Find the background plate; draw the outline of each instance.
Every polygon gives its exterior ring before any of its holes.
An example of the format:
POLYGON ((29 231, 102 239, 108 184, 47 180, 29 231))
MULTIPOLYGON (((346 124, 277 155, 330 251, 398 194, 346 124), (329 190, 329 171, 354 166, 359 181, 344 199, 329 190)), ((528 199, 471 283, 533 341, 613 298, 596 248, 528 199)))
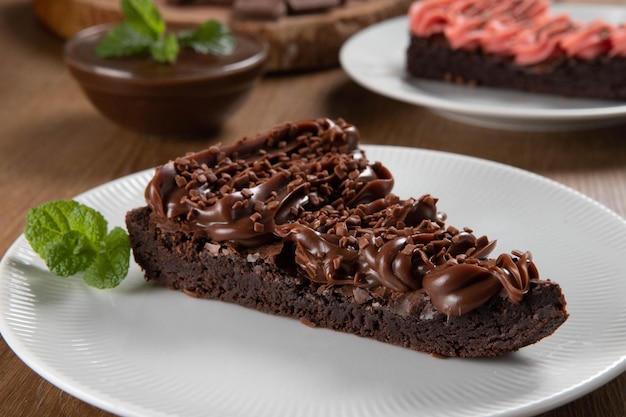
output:
MULTIPOLYGON (((543 276, 552 278, 562 284, 571 317, 555 334, 516 353, 493 359, 442 359, 350 335, 305 326, 294 320, 274 317, 221 302, 194 299, 144 282, 140 271, 134 263, 126 280, 115 290, 99 290, 86 287, 80 278, 53 278, 22 236, 10 247, 0 265, 0 330, 7 343, 26 364, 58 387, 94 405, 123 416, 325 416, 329 417, 412 416, 522 416, 536 414, 571 400, 603 384, 626 369, 626 275, 626 221, 589 198, 537 175, 488 161, 439 152, 397 147, 364 146, 371 160, 379 160, 393 168, 397 182, 396 193, 405 197, 431 193, 440 198, 439 208, 448 213, 451 226, 471 225, 477 233, 499 238, 499 250, 531 249, 543 276)), ((143 189, 153 172, 147 170, 104 185, 79 196, 79 200, 102 211, 112 225, 123 225, 125 211, 143 204, 143 189)))
MULTIPOLYGON (((431 80, 408 78, 405 69, 405 54, 409 41, 408 17, 403 16, 374 25, 356 34, 345 43, 340 52, 340 61, 343 68, 352 79, 364 87, 376 93, 408 103, 425 106, 434 112, 449 119, 478 126, 511 130, 534 131, 569 130, 599 127, 626 122, 626 103, 621 101, 611 101, 573 98, 521 92, 511 90, 455 85, 431 80)), ((606 5, 557 4, 551 9, 556 13, 567 12, 575 19, 586 21, 596 19, 616 24, 626 21, 626 8, 606 5)))

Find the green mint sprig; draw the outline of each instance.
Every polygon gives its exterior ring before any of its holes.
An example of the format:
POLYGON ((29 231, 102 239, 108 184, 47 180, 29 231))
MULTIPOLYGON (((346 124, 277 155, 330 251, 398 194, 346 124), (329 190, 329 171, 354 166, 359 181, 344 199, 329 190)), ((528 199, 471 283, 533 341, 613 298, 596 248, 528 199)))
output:
POLYGON ((58 200, 41 204, 28 212, 26 219, 25 235, 33 250, 42 257, 50 271, 59 276, 66 277, 82 272, 84 281, 89 285, 100 289, 116 287, 126 277, 129 268, 130 244, 128 235, 124 229, 116 227, 107 233, 108 224, 105 218, 96 210, 73 200, 58 200))
POLYGON ((231 54, 235 47, 234 37, 227 26, 215 20, 206 21, 197 28, 182 31, 177 34, 167 32, 165 23, 152 0, 121 0, 121 8, 125 21, 111 28, 96 48, 96 54, 102 58, 123 57, 148 53, 156 61, 162 63, 175 63, 181 47, 189 47, 202 54, 225 55, 231 54))

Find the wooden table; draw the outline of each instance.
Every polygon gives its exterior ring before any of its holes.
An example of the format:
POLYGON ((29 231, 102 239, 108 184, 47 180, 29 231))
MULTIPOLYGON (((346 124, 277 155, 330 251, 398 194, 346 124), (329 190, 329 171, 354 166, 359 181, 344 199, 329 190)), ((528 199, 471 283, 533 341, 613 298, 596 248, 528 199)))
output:
MULTIPOLYGON (((626 125, 587 131, 541 133, 496 131, 463 125, 440 118, 425 109, 393 101, 364 90, 349 79, 341 69, 266 77, 243 107, 216 136, 193 142, 185 142, 141 136, 117 127, 96 112, 71 78, 61 59, 63 43, 44 29, 35 18, 27 0, 0 0, 0 190, 2 215, 0 219, 0 255, 4 254, 10 245, 23 231, 25 214, 29 208, 48 200, 71 197, 107 181, 162 163, 170 158, 217 142, 228 143, 242 135, 255 133, 277 122, 324 116, 344 118, 359 127, 366 143, 409 146, 447 151, 502 162, 547 176, 590 196, 626 217, 626 125)), ((70 396, 41 378, 20 361, 2 340, 0 344, 0 416, 105 416, 109 414, 70 396)), ((626 373, 596 390, 543 416, 626 417, 626 373)))

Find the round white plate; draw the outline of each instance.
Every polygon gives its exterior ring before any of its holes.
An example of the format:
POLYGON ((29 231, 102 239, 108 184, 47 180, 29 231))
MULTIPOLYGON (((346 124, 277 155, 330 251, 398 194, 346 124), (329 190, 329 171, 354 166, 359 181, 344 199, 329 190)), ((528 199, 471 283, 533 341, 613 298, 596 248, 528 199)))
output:
MULTIPOLYGON (((626 102, 571 98, 484 87, 472 87, 409 77, 405 70, 405 55, 409 40, 408 21, 406 15, 373 25, 356 34, 345 42, 340 52, 340 61, 343 68, 353 80, 364 87, 381 95, 409 103, 424 106, 443 117, 469 124, 485 127, 510 130, 537 131, 572 130, 599 127, 626 122, 626 102)), ((575 19, 582 20, 598 19, 615 24, 626 21, 626 7, 602 5, 559 4, 553 6, 554 13, 567 12, 575 19)))
MULTIPOLYGON (((537 175, 495 163, 452 154, 406 148, 366 146, 370 158, 392 166, 397 180, 397 194, 406 197, 430 193, 440 198, 438 207, 449 214, 449 225, 472 226, 477 233, 497 237, 502 253, 515 248, 531 250, 542 274, 562 284, 571 317, 555 334, 514 354, 488 359, 443 359, 347 334, 308 327, 294 320, 271 316, 221 302, 196 299, 146 283, 135 263, 122 286, 108 291, 89 288, 77 277, 63 279, 51 275, 22 236, 13 244, 0 264, 0 330, 7 343, 28 366, 60 388, 96 406, 123 416, 228 416, 287 417, 522 416, 537 414, 573 399, 599 386, 626 370, 626 279, 626 221, 589 198, 537 175)), ((102 211, 112 225, 123 225, 125 211, 143 204, 143 189, 153 172, 142 172, 104 185, 79 196, 79 200, 102 211)))

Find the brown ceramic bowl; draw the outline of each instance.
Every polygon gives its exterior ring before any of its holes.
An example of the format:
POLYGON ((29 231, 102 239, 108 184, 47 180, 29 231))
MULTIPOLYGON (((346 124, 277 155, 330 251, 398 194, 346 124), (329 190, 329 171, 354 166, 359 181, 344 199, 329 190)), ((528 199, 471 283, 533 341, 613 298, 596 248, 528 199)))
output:
POLYGON ((82 30, 66 42, 64 53, 65 61, 73 75, 96 108, 112 121, 131 130, 147 134, 193 136, 209 133, 219 128, 245 100, 262 75, 268 49, 267 43, 262 39, 240 34, 234 34, 237 46, 233 54, 226 56, 203 55, 188 49, 182 49, 175 64, 162 64, 154 62, 148 57, 110 58, 99 58, 95 52, 96 46, 112 25, 105 24, 82 30))

